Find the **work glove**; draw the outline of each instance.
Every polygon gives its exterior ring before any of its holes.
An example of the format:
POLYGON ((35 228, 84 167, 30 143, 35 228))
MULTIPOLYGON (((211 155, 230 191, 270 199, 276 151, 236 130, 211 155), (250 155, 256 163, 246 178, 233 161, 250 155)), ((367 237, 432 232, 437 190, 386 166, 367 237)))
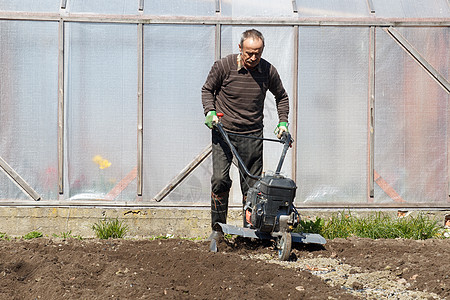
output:
POLYGON ((215 123, 217 123, 219 120, 217 116, 216 111, 209 111, 206 116, 205 123, 205 124, 208 128, 212 129, 215 123))
POLYGON ((282 135, 284 132, 288 133, 288 123, 286 122, 280 122, 277 126, 274 132, 276 134, 279 139, 281 139, 282 135))

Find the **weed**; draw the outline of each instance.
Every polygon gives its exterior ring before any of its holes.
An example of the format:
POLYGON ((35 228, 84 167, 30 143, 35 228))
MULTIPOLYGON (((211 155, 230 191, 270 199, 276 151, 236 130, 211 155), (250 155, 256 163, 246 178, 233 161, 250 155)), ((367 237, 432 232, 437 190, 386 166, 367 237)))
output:
POLYGON ((94 230, 96 237, 101 239, 118 238, 123 238, 126 234, 128 230, 128 226, 123 222, 125 221, 120 221, 116 218, 114 219, 107 219, 101 220, 93 225, 92 228, 94 230))
POLYGON ((314 221, 301 221, 299 226, 294 232, 302 232, 319 233, 327 239, 341 238, 345 238, 353 236, 375 239, 393 239, 397 238, 414 239, 418 240, 432 238, 441 238, 443 235, 443 229, 438 225, 439 220, 431 219, 426 215, 420 212, 416 217, 412 216, 401 218, 392 217, 385 213, 377 212, 364 217, 355 217, 349 212, 344 211, 332 215, 330 219, 326 221, 319 218, 314 221))
POLYGON ((43 234, 41 232, 35 231, 33 231, 28 233, 23 236, 23 239, 28 240, 32 239, 37 238, 43 237, 43 234))
POLYGON ((439 221, 435 219, 431 219, 424 214, 420 213, 415 217, 412 216, 407 218, 398 219, 395 225, 395 227, 402 237, 412 239, 421 240, 440 236, 443 230, 443 229, 438 225, 439 221))
POLYGON ((178 237, 183 240, 198 241, 204 240, 204 238, 199 236, 197 237, 178 237))
POLYGON ((82 236, 78 235, 76 236, 72 235, 72 231, 71 230, 67 232, 61 232, 60 235, 54 234, 53 235, 54 237, 63 239, 67 239, 72 238, 81 240, 83 239, 82 236))
POLYGON ((324 226, 322 234, 325 238, 331 239, 336 238, 345 238, 351 235, 352 231, 352 218, 351 214, 346 214, 344 212, 337 214, 333 215, 331 218, 324 226))
POLYGON ((0 239, 3 240, 9 240, 9 238, 6 233, 4 233, 0 232, 0 239))
POLYGON ((321 218, 316 218, 316 220, 315 221, 309 220, 300 220, 299 226, 296 232, 301 232, 314 233, 321 234, 323 230, 325 223, 325 221, 321 218))
POLYGON ((233 235, 229 234, 224 234, 224 238, 227 240, 231 240, 233 237, 233 235))

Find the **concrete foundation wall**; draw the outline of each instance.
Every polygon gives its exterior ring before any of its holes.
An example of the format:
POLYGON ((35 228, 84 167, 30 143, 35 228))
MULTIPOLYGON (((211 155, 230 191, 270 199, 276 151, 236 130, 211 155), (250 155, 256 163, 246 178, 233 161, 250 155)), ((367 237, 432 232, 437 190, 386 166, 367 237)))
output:
MULTIPOLYGON (((144 237, 173 235, 179 237, 207 237, 210 232, 210 209, 187 209, 165 208, 107 208, 51 207, 0 207, 0 232, 5 233, 9 236, 21 236, 32 231, 38 231, 48 236, 57 235, 71 231, 72 235, 76 236, 80 235, 84 238, 94 237, 95 233, 92 229, 93 225, 103 219, 112 219, 117 218, 127 224, 129 229, 127 237, 144 237)), ((235 224, 233 220, 238 218, 239 211, 231 211, 229 215, 230 223, 235 224)))
MULTIPOLYGON (((209 208, 198 208, 194 209, 178 208, 109 208, 65 207, 11 207, 0 207, 0 232, 12 237, 20 237, 32 231, 42 232, 46 236, 60 235, 70 231, 73 236, 80 236, 84 238, 90 238, 95 236, 92 226, 100 220, 117 218, 124 221, 129 227, 127 237, 141 238, 146 237, 172 235, 176 237, 205 238, 210 234, 210 213, 209 208)), ((327 218, 343 210, 301 210, 300 214, 303 219, 327 218)), ((242 214, 240 209, 232 208, 229 213, 228 223, 235 225, 242 225, 242 214)), ((444 226, 445 219, 450 213, 449 209, 440 211, 422 211, 432 217, 442 221, 442 226, 444 226)), ((401 214, 406 216, 419 213, 419 211, 405 211, 391 210, 386 212, 393 215, 401 214)), ((351 213, 356 216, 363 216, 374 212, 374 210, 352 210, 351 213)))

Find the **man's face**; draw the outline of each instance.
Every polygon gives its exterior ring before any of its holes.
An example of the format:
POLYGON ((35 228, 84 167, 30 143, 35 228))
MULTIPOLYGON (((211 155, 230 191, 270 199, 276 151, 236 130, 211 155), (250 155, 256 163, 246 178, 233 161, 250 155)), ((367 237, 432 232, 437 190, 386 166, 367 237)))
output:
POLYGON ((244 39, 242 47, 239 43, 239 49, 241 53, 241 57, 244 63, 244 66, 248 69, 252 69, 258 65, 260 61, 262 54, 264 48, 262 40, 257 38, 256 39, 250 38, 249 38, 245 40, 244 39))

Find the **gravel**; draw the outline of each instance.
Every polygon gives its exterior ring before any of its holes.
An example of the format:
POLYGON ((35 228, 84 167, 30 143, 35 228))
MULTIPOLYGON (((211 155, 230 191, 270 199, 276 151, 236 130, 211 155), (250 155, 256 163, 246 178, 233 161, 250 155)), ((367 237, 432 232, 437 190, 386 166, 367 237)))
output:
MULTIPOLYGON (((258 254, 254 255, 242 256, 243 259, 259 259, 271 263, 281 265, 287 268, 294 268, 300 271, 307 271, 320 278, 326 283, 331 286, 338 286, 350 294, 363 299, 396 299, 400 300, 419 299, 442 299, 437 294, 429 292, 408 290, 410 284, 404 279, 397 276, 401 270, 395 268, 395 266, 386 266, 385 270, 381 271, 364 272, 358 267, 354 267, 346 263, 340 259, 327 257, 303 258, 296 261, 280 261, 270 254, 258 254)), ((300 290, 303 288, 300 284, 296 289, 300 290)))

